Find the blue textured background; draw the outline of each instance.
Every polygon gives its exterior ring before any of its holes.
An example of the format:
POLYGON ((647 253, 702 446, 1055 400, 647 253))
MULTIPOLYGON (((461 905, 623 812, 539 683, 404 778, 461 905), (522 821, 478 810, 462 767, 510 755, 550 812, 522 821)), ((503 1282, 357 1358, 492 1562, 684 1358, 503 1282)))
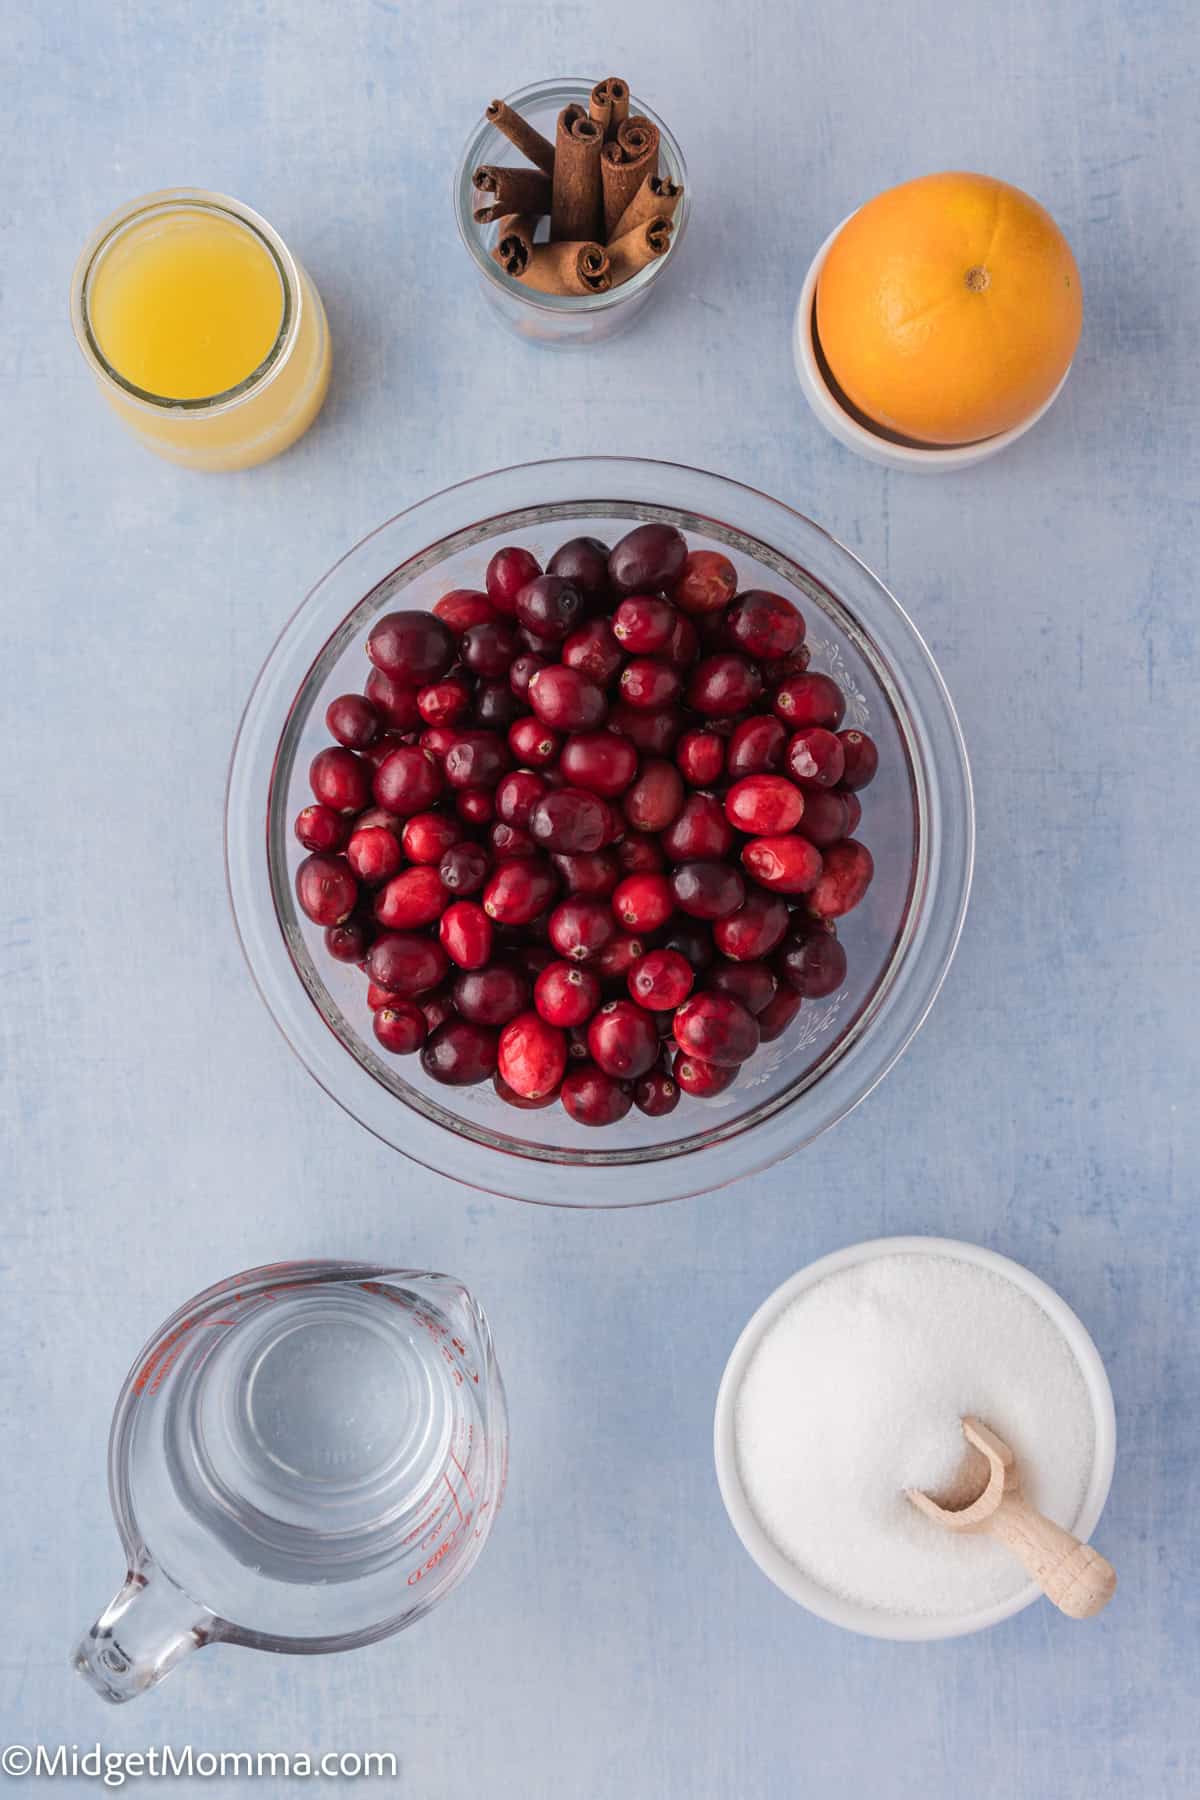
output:
POLYGON ((1197 37, 1191 0, 778 4, 388 4, 388 0, 6 1, 0 197, 0 530, 4 567, 2 690, 4 1193, 0 1510, 6 1554, 0 1736, 21 1741, 396 1750, 413 1800, 750 1800, 859 1794, 929 1800, 988 1785, 1025 1800, 1158 1800, 1200 1788, 1195 1540, 1197 847, 1197 37), (245 978, 226 908, 220 850, 223 776, 239 709, 274 634, 309 584, 365 530, 436 487, 509 461, 595 449, 697 461, 775 492, 833 529, 891 583, 929 638, 959 705, 977 776, 980 852, 973 908, 953 975, 923 1034, 881 1090, 818 1147, 762 1178, 695 1202, 633 1216, 554 1215, 441 1184, 379 1146, 319 1093, 285 1047, 245 978), (133 1351, 164 1314, 198 1286, 257 1261, 322 1253, 391 1258, 460 1272, 490 1309, 512 1400, 513 1466, 507 1506, 479 1571, 418 1631, 353 1656, 309 1661, 207 1652, 139 1707, 106 1711, 66 1668, 66 1651, 122 1574, 103 1484, 108 1410, 133 1351), (1060 1288, 1097 1336, 1116 1389, 1121 1451, 1100 1539, 1123 1577, 1110 1613, 1081 1628, 1041 1606, 978 1640, 912 1648, 843 1636, 792 1607, 755 1571, 726 1525, 710 1464, 711 1403, 728 1348, 754 1305, 800 1263, 852 1239, 910 1229, 968 1236, 1019 1257, 1060 1288), (790 311, 809 256, 834 221, 881 186, 955 165, 998 173, 1033 190, 1064 224, 1083 271, 1087 319, 1077 367, 1054 413, 1008 456, 959 478, 924 482, 867 467, 833 444, 806 415, 789 368, 790 311), (306 262, 327 301, 336 347, 335 387, 318 428, 280 463, 236 478, 200 478, 152 460, 105 413, 70 337, 65 302, 75 252, 98 218, 133 194, 180 182, 226 189, 264 211, 306 262), (685 143, 696 213, 668 293, 627 341, 558 359, 515 345, 485 315, 454 232, 448 182, 462 140, 487 98, 547 74, 624 71, 685 143))

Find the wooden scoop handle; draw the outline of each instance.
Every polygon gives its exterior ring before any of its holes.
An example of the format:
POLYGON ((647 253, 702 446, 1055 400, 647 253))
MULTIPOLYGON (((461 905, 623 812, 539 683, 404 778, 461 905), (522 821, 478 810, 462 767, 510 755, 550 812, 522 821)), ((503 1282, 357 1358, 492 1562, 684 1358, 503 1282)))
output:
POLYGON ((1095 1616, 1107 1605, 1115 1590, 1117 1579, 1113 1566, 1091 1546, 1085 1544, 1042 1515, 1019 1496, 1005 1494, 987 1527, 1021 1563, 1050 1599, 1067 1616, 1079 1619, 1095 1616))

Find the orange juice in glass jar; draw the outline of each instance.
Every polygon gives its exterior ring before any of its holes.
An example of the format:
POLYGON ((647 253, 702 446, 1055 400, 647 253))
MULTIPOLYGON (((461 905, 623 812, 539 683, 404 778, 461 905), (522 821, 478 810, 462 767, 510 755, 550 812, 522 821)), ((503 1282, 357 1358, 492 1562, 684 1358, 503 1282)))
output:
POLYGON ((148 195, 124 207, 98 228, 76 264, 71 297, 72 321, 78 342, 108 403, 147 448, 182 465, 209 470, 237 470, 263 462, 287 449, 312 424, 326 396, 331 364, 330 339, 322 302, 310 278, 265 219, 226 196, 195 189, 174 189, 148 195))

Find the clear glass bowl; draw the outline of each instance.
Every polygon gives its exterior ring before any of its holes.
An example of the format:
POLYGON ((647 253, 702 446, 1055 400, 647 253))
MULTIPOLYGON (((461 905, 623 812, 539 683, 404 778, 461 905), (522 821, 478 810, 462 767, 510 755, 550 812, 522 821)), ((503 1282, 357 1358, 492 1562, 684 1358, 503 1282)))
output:
MULTIPOLYGON (((626 282, 599 295, 557 296, 536 292, 505 273, 490 257, 497 237, 496 225, 475 223, 473 173, 482 163, 524 164, 521 154, 493 124, 482 118, 465 145, 454 180, 454 199, 459 233, 476 266, 485 298, 507 328, 526 341, 547 348, 581 347, 607 340, 628 328, 641 313, 676 258, 690 217, 690 190, 682 150, 662 120, 631 93, 630 113, 648 118, 660 131, 659 173, 682 188, 669 250, 626 282)), ((553 144, 558 114, 573 101, 586 107, 593 84, 581 78, 567 78, 532 85, 505 97, 507 103, 553 144)))
POLYGON ((226 810, 227 873, 236 924, 254 980, 287 1040, 325 1090, 381 1139, 427 1167, 488 1191, 559 1206, 637 1205, 684 1197, 761 1170, 810 1142, 858 1103, 891 1067, 923 1021, 947 972, 963 923, 972 872, 974 827, 969 768, 952 702, 923 641, 897 602, 861 562, 820 528, 780 502, 712 473, 634 458, 587 457, 534 463, 495 472, 443 491, 398 515, 353 548, 319 583, 281 634, 250 696, 233 752, 226 810), (847 723, 868 728, 880 748, 880 772, 866 791, 860 836, 873 850, 877 875, 862 905, 838 924, 850 960, 847 982, 827 1000, 806 1003, 790 1031, 748 1061, 734 1085, 713 1101, 684 1100, 672 1115, 653 1120, 634 1110, 617 1127, 595 1130, 575 1125, 561 1108, 514 1111, 487 1086, 453 1090, 427 1079, 417 1058, 388 1059, 375 1045, 362 972, 327 957, 322 932, 301 914, 293 897, 293 872, 303 854, 292 833, 292 819, 311 798, 306 774, 312 756, 329 741, 322 715, 333 696, 361 688, 368 668, 363 642, 377 614, 398 607, 430 607, 451 587, 482 587, 487 562, 500 544, 517 540, 544 560, 562 540, 588 533, 613 542, 635 523, 653 519, 677 524, 694 548, 715 547, 733 558, 742 587, 766 586, 794 596, 806 616, 814 666, 834 674, 847 695, 847 723))

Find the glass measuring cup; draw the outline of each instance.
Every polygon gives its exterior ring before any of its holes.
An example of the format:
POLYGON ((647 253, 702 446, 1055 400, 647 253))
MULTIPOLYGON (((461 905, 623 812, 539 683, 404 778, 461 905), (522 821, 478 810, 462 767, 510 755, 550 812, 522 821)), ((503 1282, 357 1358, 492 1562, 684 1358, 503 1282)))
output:
POLYGON ((485 1315, 466 1289, 448 1276, 348 1262, 274 1264, 231 1277, 193 1298, 161 1326, 128 1373, 114 1412, 109 1449, 110 1497, 127 1558, 126 1582, 74 1652, 74 1666, 108 1701, 127 1701, 157 1683, 195 1648, 223 1641, 276 1652, 315 1653, 353 1648, 397 1632, 425 1614, 470 1570, 484 1545, 502 1496, 508 1457, 505 1397, 485 1315))

